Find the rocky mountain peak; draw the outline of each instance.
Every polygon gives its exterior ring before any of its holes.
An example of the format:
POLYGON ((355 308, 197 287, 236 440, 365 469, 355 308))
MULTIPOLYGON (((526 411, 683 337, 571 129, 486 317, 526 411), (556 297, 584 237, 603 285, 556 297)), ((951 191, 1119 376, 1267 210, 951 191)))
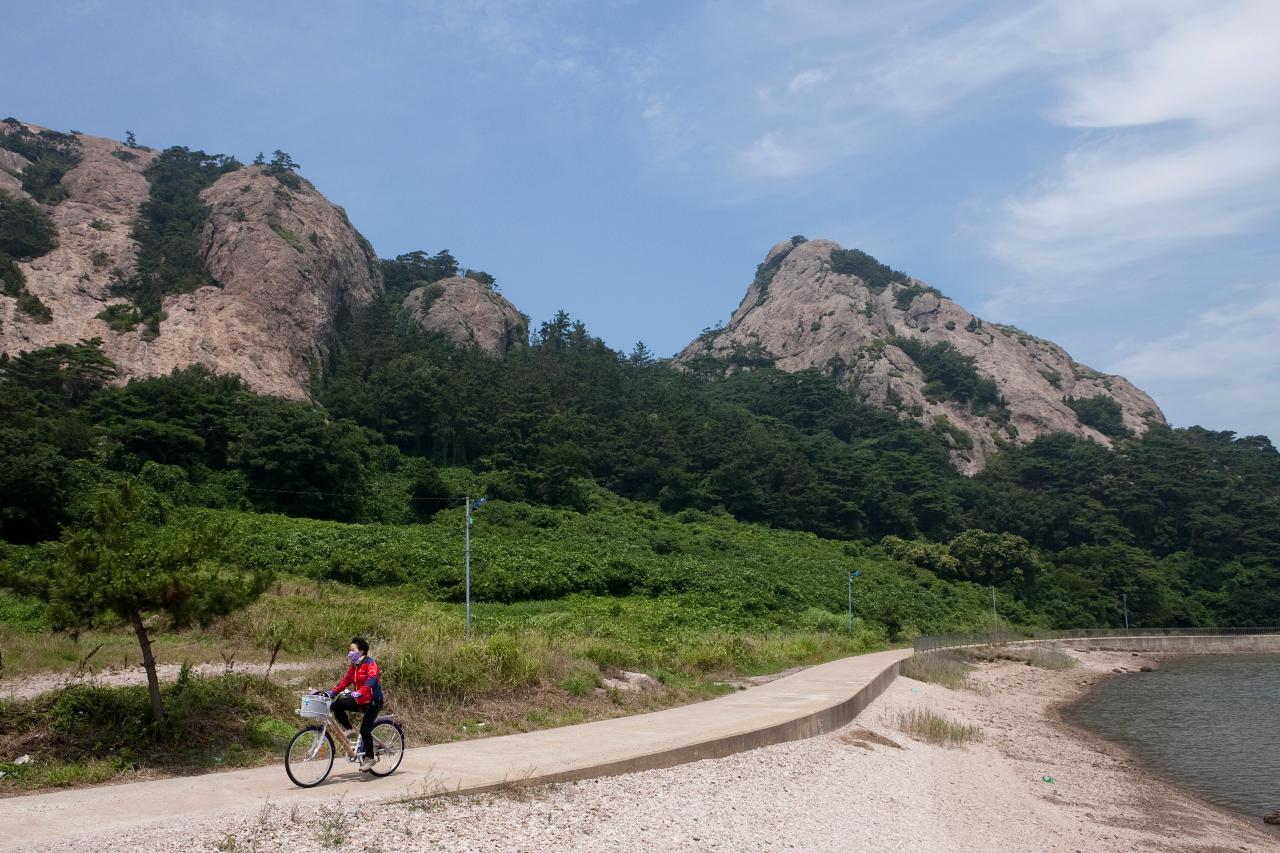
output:
POLYGON ((964 472, 975 473, 1003 442, 1026 442, 1046 433, 1065 431, 1109 444, 1115 435, 1144 432, 1151 422, 1164 423, 1163 415, 1152 398, 1120 376, 1103 374, 1077 362, 1059 346, 1010 326, 986 322, 922 282, 885 265, 861 251, 845 249, 835 242, 797 237, 777 243, 765 257, 737 310, 723 327, 708 330, 676 356, 677 367, 726 372, 770 366, 790 372, 817 369, 835 377, 865 401, 893 409, 947 436, 955 464, 964 472))
POLYGON ((476 346, 495 356, 502 356, 515 347, 527 345, 529 320, 513 304, 489 285, 467 277, 455 276, 418 287, 410 292, 403 304, 423 330, 442 333, 460 346, 476 346))
POLYGON ((177 198, 166 190, 157 198, 153 165, 168 154, 83 134, 60 134, 13 120, 0 123, 0 195, 52 225, 53 243, 37 255, 12 259, 18 273, 0 298, 0 351, 12 353, 97 337, 124 377, 164 375, 176 367, 200 363, 222 373, 238 373, 255 391, 293 398, 306 397, 312 373, 327 359, 341 317, 368 303, 382 291, 381 274, 373 250, 339 209, 300 176, 263 165, 248 166, 175 148, 179 168, 202 169, 207 182, 196 198, 177 198), (193 226, 184 240, 192 288, 167 288, 171 270, 153 276, 160 284, 148 291, 140 265, 139 223, 148 222, 149 203, 183 207, 193 226))

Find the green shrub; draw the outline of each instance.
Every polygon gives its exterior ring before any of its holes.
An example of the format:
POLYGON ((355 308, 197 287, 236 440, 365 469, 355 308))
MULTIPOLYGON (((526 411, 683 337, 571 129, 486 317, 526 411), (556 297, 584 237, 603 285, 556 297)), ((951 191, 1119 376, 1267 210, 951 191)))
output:
POLYGON ((994 381, 978 374, 973 357, 964 355, 947 341, 930 344, 921 339, 896 336, 890 342, 909 356, 921 370, 928 384, 925 389, 926 396, 931 393, 959 402, 969 404, 974 412, 1006 412, 1004 402, 994 381))
POLYGON ((948 437, 953 447, 962 450, 970 450, 974 445, 971 435, 954 423, 945 415, 936 415, 933 420, 933 429, 938 432, 948 437))
POLYGON ((35 294, 25 290, 17 297, 17 306, 19 310, 28 315, 36 322, 41 324, 51 322, 52 318, 52 311, 35 294))
POLYGON ((586 670, 575 670, 559 682, 559 687, 572 695, 580 697, 590 695, 596 687, 598 682, 598 673, 586 670))
POLYGON ((140 314, 136 308, 130 305, 117 303, 110 305, 95 317, 107 323, 112 330, 120 334, 131 331, 141 320, 140 314))
POLYGON ((16 300, 18 310, 28 315, 37 323, 46 323, 52 321, 52 312, 38 297, 27 289, 25 275, 15 261, 4 252, 0 252, 0 291, 16 300))
MULTIPOLYGON (((927 293, 931 293, 940 297, 942 296, 941 292, 934 288, 914 282, 898 289, 894 294, 895 304, 897 308, 904 311, 910 308, 916 298, 927 293)), ((952 321, 949 328, 955 328, 952 321)))
POLYGON ((30 201, 0 190, 0 252, 17 259, 30 259, 49 253, 57 244, 57 231, 49 215, 30 201))
POLYGON ((881 292, 894 282, 907 282, 911 279, 907 274, 883 264, 865 252, 855 249, 850 250, 836 249, 831 253, 831 268, 834 272, 858 277, 875 293, 881 292))
POLYGON ((1100 394, 1085 398, 1066 397, 1064 401, 1066 405, 1074 410, 1080 423, 1093 428, 1105 435, 1116 438, 1130 435, 1131 431, 1124 425, 1122 407, 1114 398, 1106 394, 1100 394))
POLYGON ((66 191, 61 185, 62 176, 81 161, 80 144, 75 135, 46 130, 36 132, 28 130, 19 122, 13 119, 6 119, 0 129, 0 147, 15 152, 30 161, 21 174, 22 188, 33 197, 44 204, 55 205, 68 196, 66 191))
POLYGON ((14 260, 0 251, 0 287, 5 295, 16 298, 25 291, 26 287, 25 277, 21 269, 14 260))

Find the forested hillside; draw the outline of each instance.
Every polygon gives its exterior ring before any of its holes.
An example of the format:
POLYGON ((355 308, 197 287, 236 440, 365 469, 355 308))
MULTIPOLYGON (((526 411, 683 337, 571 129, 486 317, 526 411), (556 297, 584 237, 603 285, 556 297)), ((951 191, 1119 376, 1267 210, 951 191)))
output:
MULTIPOLYGON (((399 306, 410 284, 400 261, 384 261, 388 292, 346 330, 332 369, 314 379, 315 404, 254 395, 239 380, 194 367, 112 388, 113 368, 94 341, 37 351, 0 362, 0 531, 10 543, 9 572, 54 551, 60 528, 86 523, 94 494, 122 478, 136 478, 166 507, 207 508, 235 518, 229 552, 276 570, 365 584, 415 584, 428 598, 458 600, 461 567, 456 545, 414 550, 425 530, 458 529, 462 493, 488 495, 491 537, 476 557, 480 600, 552 599, 571 594, 664 596, 700 590, 775 624, 793 624, 807 608, 837 613, 844 607, 843 571, 865 561, 883 567, 883 594, 858 604, 859 614, 893 634, 981 624, 983 586, 998 588, 1006 618, 1044 626, 1118 625, 1123 593, 1136 626, 1280 623, 1280 456, 1266 438, 1155 425, 1141 438, 1118 438, 1114 449, 1061 433, 1002 449, 979 475, 967 479, 949 464, 947 434, 862 403, 818 371, 753 370, 719 378, 670 369, 639 343, 629 355, 613 351, 562 312, 536 329, 528 345, 499 358, 422 331, 399 306), (821 572, 780 557, 801 541, 823 555, 821 572), (301 526, 265 513, 341 522, 326 528, 301 526), (532 551, 501 519, 543 537, 532 551), (790 540, 765 528, 810 533, 819 539, 790 540), (693 547, 701 536, 721 545, 693 547)), ((447 254, 439 278, 458 273, 447 254)))

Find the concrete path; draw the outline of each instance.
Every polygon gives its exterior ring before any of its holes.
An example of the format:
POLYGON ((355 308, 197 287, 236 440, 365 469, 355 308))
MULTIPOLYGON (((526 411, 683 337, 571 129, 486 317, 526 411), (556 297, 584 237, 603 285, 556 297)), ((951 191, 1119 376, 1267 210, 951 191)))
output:
POLYGON ((491 790, 512 783, 536 784, 596 777, 676 765, 824 733, 846 724, 894 679, 900 661, 913 653, 908 649, 862 655, 819 665, 755 688, 705 702, 657 712, 521 734, 408 749, 398 772, 382 780, 355 771, 353 765, 339 759, 328 782, 311 790, 298 789, 289 782, 282 765, 11 798, 0 816, 0 849, 39 849, 42 842, 139 826, 164 819, 207 816, 218 812, 252 810, 265 804, 336 798, 358 799, 491 790))

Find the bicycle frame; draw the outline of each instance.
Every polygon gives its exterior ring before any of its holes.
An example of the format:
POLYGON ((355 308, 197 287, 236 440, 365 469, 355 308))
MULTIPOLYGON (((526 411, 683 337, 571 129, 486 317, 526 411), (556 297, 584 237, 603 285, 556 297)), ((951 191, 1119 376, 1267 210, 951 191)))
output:
MULTIPOLYGON (((324 727, 334 741, 342 744, 344 750, 350 760, 355 760, 357 756, 355 749, 334 717, 332 715, 326 720, 324 727)), ((317 738, 316 742, 308 752, 308 759, 314 759, 323 743, 323 738, 317 738)))

